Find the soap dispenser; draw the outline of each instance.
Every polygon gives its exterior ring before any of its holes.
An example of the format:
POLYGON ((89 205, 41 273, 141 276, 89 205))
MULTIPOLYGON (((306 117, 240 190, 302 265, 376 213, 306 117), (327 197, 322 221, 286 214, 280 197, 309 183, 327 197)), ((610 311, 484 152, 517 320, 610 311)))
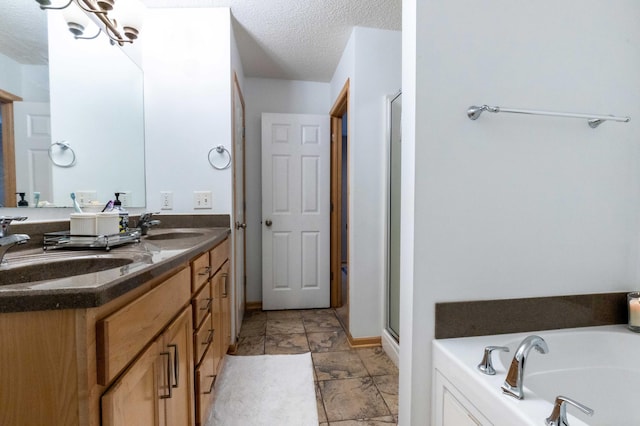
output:
POLYGON ((113 211, 118 212, 119 216, 119 232, 122 233, 128 232, 129 229, 128 224, 129 220, 128 216, 128 212, 123 208, 120 199, 119 201, 120 192, 115 192, 115 200, 113 204, 113 211))
POLYGON ((21 199, 18 201, 17 206, 20 207, 28 207, 28 201, 25 200, 25 192, 18 192, 20 193, 15 193, 20 196, 21 199))

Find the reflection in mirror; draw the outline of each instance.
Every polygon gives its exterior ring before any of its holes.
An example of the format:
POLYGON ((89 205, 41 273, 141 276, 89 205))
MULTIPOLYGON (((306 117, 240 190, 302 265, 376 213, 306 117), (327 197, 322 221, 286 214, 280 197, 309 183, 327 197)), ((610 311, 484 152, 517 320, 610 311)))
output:
POLYGON ((112 46, 104 35, 94 40, 75 40, 66 29, 66 23, 60 14, 49 13, 50 91, 52 115, 51 122, 52 142, 66 141, 72 149, 52 149, 50 153, 53 161, 60 166, 53 166, 52 174, 54 203, 68 205, 70 192, 96 193, 87 197, 103 204, 113 198, 114 192, 128 193, 128 206, 141 207, 145 205, 144 186, 144 131, 143 102, 143 79, 141 70, 116 46, 112 46), (75 166, 63 167, 73 161, 68 154, 75 154, 75 166))
MULTIPOLYGON (((20 64, 20 54, 10 56, 0 49, 0 63, 4 71, 0 77, 0 88, 23 98, 25 102, 14 102, 16 174, 16 191, 24 192, 31 208, 34 204, 34 193, 40 192, 40 205, 71 206, 70 192, 84 193, 85 199, 103 205, 113 197, 113 192, 128 192, 126 199, 130 207, 145 207, 144 164, 143 73, 118 46, 112 46, 104 34, 94 40, 74 40, 60 11, 41 11, 36 2, 32 2, 33 15, 49 19, 50 41, 49 52, 50 76, 45 65, 20 64), (72 167, 55 166, 52 161, 66 166, 73 155, 77 157, 72 167), (71 151, 56 143, 66 141, 71 151)), ((5 22, 14 11, 5 10, 0 21, 5 22)), ((28 46, 18 41, 10 44, 16 46, 28 46)), ((13 32, 23 34, 29 31, 13 32)))

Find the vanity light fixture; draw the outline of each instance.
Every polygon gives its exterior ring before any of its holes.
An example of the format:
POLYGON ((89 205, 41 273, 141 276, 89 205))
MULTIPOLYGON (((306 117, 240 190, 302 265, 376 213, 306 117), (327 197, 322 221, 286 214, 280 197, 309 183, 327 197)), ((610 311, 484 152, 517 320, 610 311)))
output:
POLYGON ((76 39, 95 39, 103 30, 111 40, 112 44, 118 43, 121 47, 125 43, 131 43, 138 38, 140 25, 141 11, 136 8, 139 4, 134 0, 119 0, 117 9, 116 6, 116 0, 69 0, 66 4, 58 6, 53 6, 51 0, 36 0, 42 10, 61 10, 66 9, 65 17, 70 31, 76 39), (94 36, 88 37, 83 36, 86 25, 86 21, 73 11, 79 7, 87 15, 91 14, 95 16, 104 27, 94 36), (117 15, 117 19, 112 16, 117 15))

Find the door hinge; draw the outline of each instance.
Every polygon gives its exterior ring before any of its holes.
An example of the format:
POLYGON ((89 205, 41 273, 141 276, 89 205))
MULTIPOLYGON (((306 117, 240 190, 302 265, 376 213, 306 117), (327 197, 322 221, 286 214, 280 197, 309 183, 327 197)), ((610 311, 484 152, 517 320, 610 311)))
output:
POLYGON ((333 281, 334 279, 334 274, 332 270, 330 273, 330 280, 333 281))

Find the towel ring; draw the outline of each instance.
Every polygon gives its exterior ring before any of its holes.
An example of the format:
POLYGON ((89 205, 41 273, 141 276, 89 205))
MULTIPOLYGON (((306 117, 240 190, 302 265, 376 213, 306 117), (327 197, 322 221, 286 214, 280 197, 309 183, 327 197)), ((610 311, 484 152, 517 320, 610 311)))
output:
POLYGON ((209 150, 208 155, 208 160, 210 164, 214 169, 219 170, 224 170, 228 168, 230 166, 231 162, 231 154, 227 148, 222 145, 219 145, 209 150), (211 155, 214 150, 218 153, 221 154, 226 153, 228 157, 228 160, 225 165, 221 167, 217 166, 213 163, 211 159, 211 155))
POLYGON ((51 144, 48 150, 48 155, 53 164, 59 167, 65 168, 69 168, 74 166, 76 162, 76 155, 74 151, 70 146, 70 144, 66 141, 58 141, 51 144), (68 150, 72 153, 72 158, 70 162, 65 164, 62 164, 55 161, 52 154, 52 149, 55 145, 60 147, 60 151, 64 152, 68 150))

